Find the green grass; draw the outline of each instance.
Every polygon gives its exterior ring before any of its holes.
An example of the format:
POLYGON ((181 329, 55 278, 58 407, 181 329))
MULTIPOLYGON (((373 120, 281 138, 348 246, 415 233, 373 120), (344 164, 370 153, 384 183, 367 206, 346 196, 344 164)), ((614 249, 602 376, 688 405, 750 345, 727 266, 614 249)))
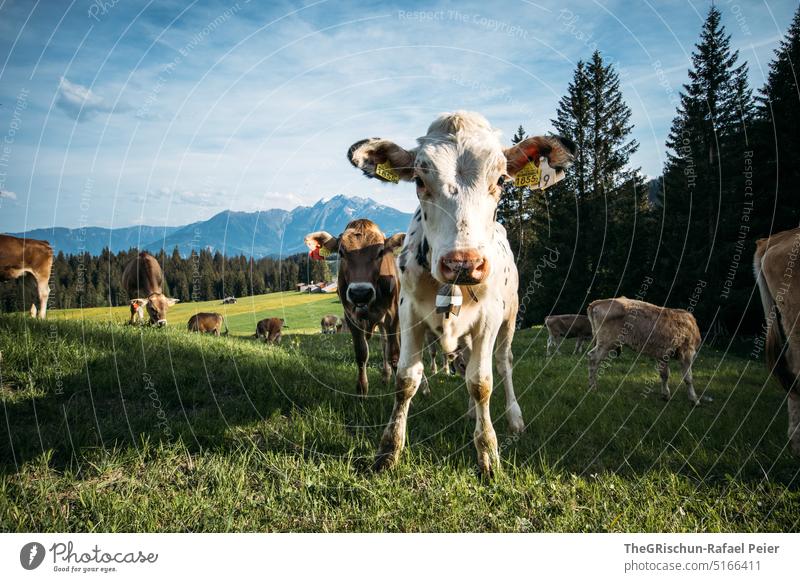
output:
MULTIPOLYGON (((367 470, 393 402, 392 389, 381 383, 376 359, 370 371, 371 391, 367 399, 355 397, 355 372, 349 336, 291 335, 278 348, 241 337, 218 338, 188 334, 181 324, 165 329, 138 328, 88 319, 70 321, 56 312, 44 323, 15 315, 0 316, 0 397, 3 407, 3 435, 0 439, 0 531, 797 531, 799 518, 798 463, 786 450, 784 394, 767 376, 762 363, 704 348, 695 367, 696 386, 715 402, 692 409, 682 387, 668 404, 658 399, 658 377, 650 361, 637 361, 630 350, 603 372, 599 392, 587 393, 585 359, 566 354, 545 358, 545 337, 538 328, 518 333, 514 346, 517 393, 529 428, 519 438, 507 432, 502 389, 494 395, 492 406, 504 471, 489 483, 476 478, 471 421, 465 418, 466 390, 458 378, 435 376, 430 398, 417 394, 410 413, 408 445, 397 468, 377 476, 367 470)), ((317 328, 309 305, 285 306, 292 331, 317 328)), ((242 317, 241 334, 250 333, 245 299, 231 318, 242 317)), ((314 307, 339 312, 323 298, 314 307)))
MULTIPOLYGON (((225 316, 231 335, 249 336, 254 334, 257 321, 270 316, 284 318, 289 327, 286 331, 297 333, 318 332, 320 328, 320 319, 327 314, 342 316, 342 306, 335 294, 303 294, 291 291, 240 298, 234 305, 225 305, 219 300, 201 302, 179 303, 169 309, 168 320, 171 326, 184 329, 190 317, 199 312, 216 312, 225 316)), ((123 323, 129 321, 130 311, 128 306, 78 309, 53 310, 48 315, 50 319, 61 320, 80 320, 96 322, 109 322, 123 323)))

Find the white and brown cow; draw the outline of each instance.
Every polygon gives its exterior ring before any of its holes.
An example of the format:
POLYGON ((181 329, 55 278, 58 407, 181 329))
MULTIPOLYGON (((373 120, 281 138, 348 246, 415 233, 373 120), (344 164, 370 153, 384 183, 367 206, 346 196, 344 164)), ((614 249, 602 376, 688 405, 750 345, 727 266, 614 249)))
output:
POLYGON ((576 343, 573 353, 579 353, 585 342, 592 340, 592 331, 591 324, 587 316, 576 314, 545 316, 544 324, 548 331, 547 350, 548 357, 551 352, 551 347, 555 347, 555 352, 558 353, 562 342, 567 338, 576 338, 576 343))
MULTIPOLYGON (((160 266, 155 258, 147 252, 142 252, 129 261, 124 268, 122 276, 122 285, 129 297, 136 300, 137 304, 145 306, 150 317, 150 324, 162 326, 167 324, 167 314, 168 308, 180 300, 166 297, 163 293, 163 274, 160 266)), ((131 323, 135 320, 132 308, 131 323)))
POLYGON ((575 154, 574 144, 558 137, 533 137, 504 150, 497 132, 483 116, 467 111, 438 116, 414 149, 406 149, 390 141, 374 137, 354 143, 347 154, 352 164, 369 176, 391 182, 414 181, 420 205, 412 219, 399 260, 401 291, 399 310, 402 338, 393 412, 381 440, 374 467, 377 471, 394 465, 404 445, 409 405, 423 378, 422 356, 426 330, 434 331, 446 353, 455 352, 466 335, 472 344, 466 370, 466 383, 476 412, 474 439, 480 469, 485 476, 500 468, 497 440, 490 416, 489 403, 493 385, 492 360, 493 354, 506 392, 506 415, 511 431, 523 431, 524 421, 513 390, 511 346, 518 306, 518 274, 504 228, 494 220, 505 180, 518 174, 542 173, 533 186, 542 187, 561 179, 575 154), (447 316, 437 312, 437 293, 444 284, 452 284, 460 290, 464 300, 459 313, 447 316))
POLYGON ((661 307, 642 301, 620 297, 594 301, 588 306, 587 311, 596 344, 588 353, 589 389, 597 389, 597 370, 601 362, 616 348, 627 346, 639 353, 656 359, 662 383, 662 397, 670 399, 669 381, 669 360, 674 359, 681 363, 683 380, 687 386, 689 400, 695 404, 701 404, 693 386, 692 365, 701 342, 701 336, 694 316, 686 310, 661 307))
POLYGON ((49 282, 53 261, 53 251, 48 242, 39 240, 19 238, 7 235, 0 235, 0 282, 14 279, 26 273, 30 274, 35 278, 38 295, 38 310, 36 304, 32 304, 30 312, 33 317, 37 316, 43 320, 46 316, 48 299, 50 291, 49 282))
POLYGON ((787 391, 788 425, 788 436, 793 454, 800 456, 800 227, 779 233, 757 241, 754 259, 754 269, 767 322, 767 331, 765 353, 768 368, 787 391))
POLYGON ((388 382, 397 364, 399 353, 398 304, 399 288, 394 251, 403 244, 406 234, 400 233, 387 238, 375 223, 367 219, 357 219, 350 222, 338 237, 323 231, 308 234, 303 241, 313 253, 319 249, 339 254, 339 266, 337 286, 339 296, 344 309, 345 320, 352 336, 358 370, 357 393, 364 397, 368 391, 367 367, 369 355, 369 342, 376 327, 380 330, 383 352, 383 380, 388 382))

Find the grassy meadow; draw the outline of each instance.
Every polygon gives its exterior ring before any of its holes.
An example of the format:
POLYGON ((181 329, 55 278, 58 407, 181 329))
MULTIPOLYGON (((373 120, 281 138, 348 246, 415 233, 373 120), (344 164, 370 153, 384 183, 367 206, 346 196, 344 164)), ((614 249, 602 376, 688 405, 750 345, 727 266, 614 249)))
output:
POLYGON ((546 334, 539 328, 518 332, 514 345, 516 390, 528 427, 522 436, 508 434, 502 389, 496 391, 492 404, 504 471, 488 483, 476 477, 472 421, 464 417, 468 398, 461 378, 438 375, 431 379, 432 396, 413 399, 407 446, 398 468, 376 476, 368 468, 393 402, 392 388, 381 383, 374 341, 368 398, 355 396, 355 370, 349 335, 321 336, 317 330, 321 314, 341 312, 332 297, 278 294, 241 300, 236 306, 182 304, 171 311, 168 329, 124 326, 125 309, 54 312, 44 323, 18 315, 0 315, 0 395, 4 436, 0 440, 0 531, 797 531, 800 518, 799 463, 787 453, 784 393, 767 376, 762 362, 732 353, 749 353, 744 343, 718 349, 704 347, 695 366, 696 388, 714 401, 691 408, 673 365, 673 400, 662 402, 654 365, 627 351, 601 374, 598 392, 588 394, 585 357, 570 355, 572 344, 550 359, 545 356, 546 334), (227 313, 233 336, 217 338, 186 333, 184 322, 196 308, 227 313), (268 346, 248 338, 256 320, 269 314, 286 318, 291 327, 281 346, 268 346))
MULTIPOLYGON (((256 324, 259 320, 269 317, 283 317, 289 327, 286 331, 296 333, 318 332, 320 328, 320 319, 328 313, 342 316, 342 308, 337 296, 333 294, 303 294, 293 291, 282 292, 239 298, 236 304, 225 305, 219 300, 201 302, 179 303, 169 309, 168 320, 170 325, 184 329, 190 317, 199 312, 216 312, 225 316, 231 335, 247 336, 254 335, 256 324)), ((53 310, 49 315, 50 319, 61 320, 65 319, 72 320, 77 319, 90 322, 103 322, 128 323, 131 311, 127 305, 122 307, 104 307, 81 309, 53 310)), ((145 320, 150 320, 145 311, 145 320)))

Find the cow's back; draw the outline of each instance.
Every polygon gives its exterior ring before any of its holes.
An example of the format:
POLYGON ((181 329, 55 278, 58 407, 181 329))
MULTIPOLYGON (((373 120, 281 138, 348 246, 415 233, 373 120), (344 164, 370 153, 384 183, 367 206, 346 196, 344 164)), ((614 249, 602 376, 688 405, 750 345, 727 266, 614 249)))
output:
POLYGON ((48 277, 52 266, 53 258, 53 250, 48 242, 35 239, 24 239, 7 235, 0 235, 0 279, 5 271, 10 276, 14 270, 24 268, 29 269, 36 274, 48 277))
POLYGON ((141 297, 145 298, 154 293, 161 293, 163 284, 163 274, 160 266, 155 258, 146 252, 142 252, 128 262, 123 271, 122 280, 122 284, 130 298, 141 297))

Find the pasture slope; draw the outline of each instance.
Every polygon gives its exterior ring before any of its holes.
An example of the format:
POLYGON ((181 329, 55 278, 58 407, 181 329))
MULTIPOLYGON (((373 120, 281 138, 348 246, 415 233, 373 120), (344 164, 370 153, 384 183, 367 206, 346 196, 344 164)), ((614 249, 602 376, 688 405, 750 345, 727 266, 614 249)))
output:
MULTIPOLYGON (((471 420, 465 419, 466 391, 459 378, 434 376, 431 397, 415 397, 409 423, 409 445, 397 469, 377 476, 367 470, 392 404, 392 389, 381 383, 376 360, 370 370, 371 392, 365 400, 354 396, 355 372, 349 335, 291 334, 277 348, 242 337, 217 338, 186 333, 183 323, 166 329, 132 328, 87 309, 85 319, 72 320, 54 311, 52 320, 35 321, 20 315, 0 315, 0 377, 4 435, 0 440, 0 531, 797 531, 799 518, 798 463, 786 451, 784 394, 767 376, 762 362, 704 347, 694 368, 697 388, 715 401, 693 410, 680 387, 670 403, 660 401, 654 365, 628 352, 601 373, 598 392, 588 394, 585 358, 562 353, 548 360, 545 355, 546 334, 540 328, 519 332, 514 344, 517 394, 529 428, 519 439, 509 434, 503 417, 503 393, 497 390, 492 403, 504 471, 490 483, 476 478, 471 420)), ((247 299, 227 310, 238 334, 251 333, 247 299)), ((311 310, 298 295, 298 305, 285 307, 293 332, 317 328, 309 314, 308 325, 290 309, 311 310)), ((169 314, 173 321, 184 321, 195 306, 184 305, 169 314)), ((335 311, 322 300, 317 309, 335 311)))

